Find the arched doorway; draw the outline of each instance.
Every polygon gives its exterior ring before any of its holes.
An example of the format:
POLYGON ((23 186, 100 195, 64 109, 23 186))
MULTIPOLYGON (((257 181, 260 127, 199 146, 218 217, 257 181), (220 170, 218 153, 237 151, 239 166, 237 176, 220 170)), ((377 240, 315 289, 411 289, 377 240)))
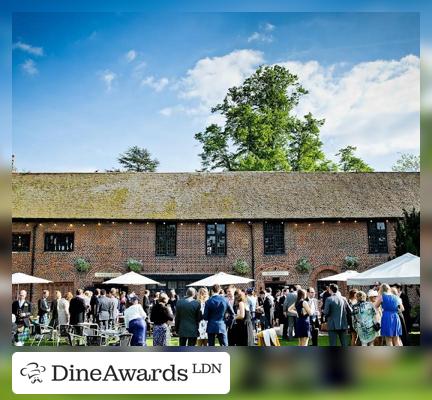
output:
POLYGON ((333 282, 327 281, 320 281, 320 279, 325 278, 329 276, 337 274, 340 272, 340 268, 333 266, 329 266, 325 265, 327 266, 322 266, 314 270, 311 274, 309 281, 309 286, 315 288, 318 297, 325 289, 325 286, 333 282))

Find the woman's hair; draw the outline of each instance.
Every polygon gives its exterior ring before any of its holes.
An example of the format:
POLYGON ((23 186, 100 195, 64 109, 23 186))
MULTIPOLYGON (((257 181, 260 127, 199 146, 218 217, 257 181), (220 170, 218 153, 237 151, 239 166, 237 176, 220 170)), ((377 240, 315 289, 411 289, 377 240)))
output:
POLYGON ((160 293, 158 299, 157 299, 159 303, 162 303, 167 304, 169 299, 167 294, 165 293, 160 293))
POLYGON ((303 289, 298 289, 297 292, 297 301, 300 301, 306 298, 306 291, 303 289))
POLYGON ((366 293, 362 291, 357 291, 356 296, 356 298, 359 302, 366 301, 367 297, 366 293))
POLYGON ((234 303, 238 305, 241 301, 246 302, 246 297, 244 293, 239 289, 236 289, 234 293, 234 303))
POLYGON ((73 298, 73 296, 72 292, 67 292, 65 296, 65 299, 69 301, 73 298))
POLYGON ((198 290, 197 299, 199 301, 202 303, 207 301, 209 297, 208 289, 204 287, 203 287, 198 290))
POLYGON ((391 293, 397 296, 399 296, 399 293, 397 288, 396 287, 392 287, 391 289, 391 293))
POLYGON ((58 290, 55 291, 56 298, 59 298, 59 300, 62 296, 61 292, 58 290))
POLYGON ((353 288, 355 289, 351 289, 349 292, 349 300, 356 298, 357 294, 359 291, 360 290, 353 288))
POLYGON ((382 293, 386 293, 390 292, 390 286, 388 284, 384 283, 380 286, 380 289, 382 293))

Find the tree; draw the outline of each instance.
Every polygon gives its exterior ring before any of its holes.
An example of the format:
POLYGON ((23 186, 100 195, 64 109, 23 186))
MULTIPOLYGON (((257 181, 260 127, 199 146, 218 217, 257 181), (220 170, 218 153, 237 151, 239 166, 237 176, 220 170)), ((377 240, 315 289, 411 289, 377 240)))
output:
POLYGON ((392 171, 397 172, 419 172, 420 170, 420 157, 421 156, 408 153, 401 153, 400 157, 392 167, 392 171))
POLYGON ((339 156, 339 161, 338 165, 340 169, 344 172, 373 172, 374 170, 367 164, 362 160, 354 155, 357 148, 353 146, 347 146, 347 147, 340 149, 336 156, 339 156))
POLYGON ((136 146, 130 147, 125 153, 119 155, 118 161, 127 171, 140 172, 155 172, 160 162, 156 159, 152 159, 150 153, 147 149, 136 146))
POLYGON ((220 113, 225 119, 224 127, 212 123, 202 132, 197 133, 195 137, 204 147, 200 155, 203 170, 221 169, 226 170, 274 170, 279 171, 302 170, 312 171, 330 169, 330 162, 326 160, 321 148, 323 143, 319 140, 319 130, 325 120, 317 120, 309 113, 302 120, 292 113, 302 96, 308 93, 299 82, 297 76, 290 73, 286 67, 276 66, 261 66, 240 86, 230 88, 223 101, 211 109, 212 113, 220 113))
POLYGON ((397 221, 397 224, 395 228, 396 235, 395 242, 395 249, 396 257, 404 254, 408 252, 415 255, 420 256, 420 212, 414 208, 409 212, 403 209, 403 218, 397 221))

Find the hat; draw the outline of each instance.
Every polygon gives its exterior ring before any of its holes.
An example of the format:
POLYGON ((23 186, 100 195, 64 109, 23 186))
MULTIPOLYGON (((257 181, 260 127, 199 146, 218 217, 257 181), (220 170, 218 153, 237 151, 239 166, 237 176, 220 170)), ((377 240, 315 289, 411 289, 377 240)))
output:
POLYGON ((139 298, 134 294, 130 294, 132 295, 128 295, 127 298, 128 302, 133 303, 135 301, 139 301, 139 298))
POLYGON ((372 297, 376 297, 378 296, 378 292, 376 290, 370 289, 368 292, 367 297, 368 295, 368 298, 372 297))
POLYGON ((247 288, 246 293, 248 294, 252 294, 253 292, 253 288, 247 288))

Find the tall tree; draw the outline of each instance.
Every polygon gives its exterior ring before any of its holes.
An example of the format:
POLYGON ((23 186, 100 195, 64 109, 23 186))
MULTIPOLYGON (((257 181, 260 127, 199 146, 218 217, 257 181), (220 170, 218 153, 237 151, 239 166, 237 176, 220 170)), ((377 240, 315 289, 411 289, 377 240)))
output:
POLYGON ((415 255, 420 256, 420 212, 415 210, 414 208, 409 212, 403 209, 403 218, 399 219, 395 228, 396 235, 395 242, 395 250, 396 256, 402 255, 408 252, 415 255))
POLYGON ((420 156, 409 153, 402 153, 400 157, 392 167, 392 171, 397 172, 419 172, 420 170, 420 156))
POLYGON ((152 159, 150 152, 147 149, 136 146, 130 147, 125 153, 119 155, 118 161, 123 168, 128 171, 139 172, 155 172, 160 162, 156 159, 152 159))
POLYGON ((225 119, 224 127, 214 124, 209 126, 202 132, 196 133, 195 138, 203 145, 203 150, 200 154, 203 170, 213 170, 218 168, 226 170, 274 170, 278 171, 303 170, 321 170, 328 164, 321 149, 322 143, 319 139, 319 129, 324 121, 314 119, 309 113, 304 120, 297 117, 293 112, 303 95, 308 93, 299 82, 298 77, 283 66, 261 66, 240 86, 230 88, 223 101, 212 109, 212 113, 220 113, 225 119))
POLYGON ((347 146, 347 147, 340 149, 336 156, 339 156, 339 161, 338 165, 341 171, 346 172, 373 172, 374 170, 366 163, 358 157, 353 154, 358 149, 354 146, 347 146))

